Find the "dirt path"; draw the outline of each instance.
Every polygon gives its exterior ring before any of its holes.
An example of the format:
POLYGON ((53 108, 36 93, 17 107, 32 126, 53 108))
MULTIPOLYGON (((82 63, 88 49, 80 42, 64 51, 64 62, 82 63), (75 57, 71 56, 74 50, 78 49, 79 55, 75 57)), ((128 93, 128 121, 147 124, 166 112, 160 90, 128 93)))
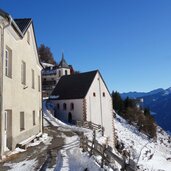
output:
MULTIPOLYGON (((27 151, 20 153, 19 153, 12 155, 6 159, 7 160, 1 163, 0 164, 0 171, 3 171, 10 170, 10 168, 6 163, 14 164, 14 165, 21 162, 30 160, 34 160, 36 161, 34 165, 35 166, 30 169, 33 171, 37 171, 38 170, 43 171, 47 169, 54 169, 56 165, 56 160, 57 154, 60 149, 64 144, 64 138, 62 138, 62 134, 64 134, 68 137, 70 137, 74 135, 74 133, 65 131, 58 130, 57 127, 55 127, 51 125, 50 125, 46 127, 44 127, 44 133, 47 133, 47 135, 53 138, 49 144, 44 144, 42 141, 39 145, 27 148, 27 151)), ((24 165, 26 163, 23 163, 23 167, 24 165)), ((20 170, 20 168, 16 168, 19 170, 20 170)))

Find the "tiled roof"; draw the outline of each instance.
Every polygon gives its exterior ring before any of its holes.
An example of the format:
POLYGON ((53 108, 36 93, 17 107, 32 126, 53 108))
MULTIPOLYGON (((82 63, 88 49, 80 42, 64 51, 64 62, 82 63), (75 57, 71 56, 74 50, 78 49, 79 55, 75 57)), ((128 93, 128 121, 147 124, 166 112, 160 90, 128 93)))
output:
POLYGON ((67 99, 81 99, 85 97, 93 81, 95 76, 98 71, 96 70, 94 71, 92 71, 78 74, 72 75, 68 75, 61 77, 61 78, 55 88, 52 93, 52 96, 59 96, 58 100, 67 99))
POLYGON ((25 34, 32 21, 32 19, 30 18, 26 18, 22 19, 14 19, 15 22, 23 34, 25 34))

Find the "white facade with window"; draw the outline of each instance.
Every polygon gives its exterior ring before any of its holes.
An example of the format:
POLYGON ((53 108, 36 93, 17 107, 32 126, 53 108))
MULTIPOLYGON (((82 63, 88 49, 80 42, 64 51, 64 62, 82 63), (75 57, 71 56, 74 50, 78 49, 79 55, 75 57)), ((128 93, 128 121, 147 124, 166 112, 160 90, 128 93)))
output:
POLYGON ((31 19, 24 19, 14 20, 6 13, 0 10, 0 158, 4 155, 9 151, 13 151, 17 144, 33 135, 39 134, 42 130, 42 115, 41 113, 42 109, 41 80, 41 73, 42 67, 39 62, 36 43, 34 35, 34 31, 31 19), (20 20, 26 28, 25 31, 21 30, 17 22, 20 20), (32 74, 30 70, 34 70, 34 79, 32 74), (33 118, 33 111, 35 111, 35 118, 33 118), (34 81, 34 90, 33 87, 33 79, 34 81))
POLYGON ((70 75, 71 73, 71 69, 69 65, 67 63, 64 58, 64 54, 62 54, 62 58, 60 62, 59 61, 59 65, 54 65, 50 64, 44 63, 41 64, 45 67, 44 68, 42 72, 42 84, 43 96, 46 97, 50 96, 50 95, 58 82, 61 77, 65 75, 70 75))
POLYGON ((73 122, 78 120, 83 121, 90 121, 96 124, 101 125, 104 129, 104 135, 109 137, 109 144, 114 148, 114 132, 112 103, 112 99, 107 87, 99 71, 90 71, 92 72, 82 73, 77 75, 65 76, 60 79, 56 87, 52 93, 53 96, 56 96, 57 100, 51 100, 56 106, 56 111, 55 116, 62 120, 70 122, 72 118, 73 122), (73 104, 74 108, 71 108, 71 104, 73 104), (64 108, 64 104, 66 104, 66 108, 64 108))

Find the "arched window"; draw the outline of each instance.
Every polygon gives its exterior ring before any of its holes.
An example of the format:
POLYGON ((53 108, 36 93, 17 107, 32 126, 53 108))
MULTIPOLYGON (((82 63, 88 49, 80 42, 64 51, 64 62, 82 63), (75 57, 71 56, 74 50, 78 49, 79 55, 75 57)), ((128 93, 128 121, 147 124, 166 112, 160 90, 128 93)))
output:
POLYGON ((71 103, 70 106, 70 110, 74 110, 74 103, 71 103))
POLYGON ((105 97, 105 92, 103 92, 103 97, 105 97))
POLYGON ((96 97, 96 93, 94 92, 93 91, 93 96, 96 97))
POLYGON ((68 73, 66 69, 65 71, 65 75, 69 74, 68 73))
POLYGON ((67 108, 67 107, 66 103, 63 103, 63 110, 66 110, 67 108))

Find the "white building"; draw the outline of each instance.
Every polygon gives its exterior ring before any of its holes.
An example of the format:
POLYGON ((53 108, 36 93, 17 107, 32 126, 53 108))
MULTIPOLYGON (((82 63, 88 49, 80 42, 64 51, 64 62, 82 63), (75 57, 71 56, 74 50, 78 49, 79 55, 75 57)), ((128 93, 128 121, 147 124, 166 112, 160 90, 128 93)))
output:
POLYGON ((104 129, 104 134, 109 137, 111 147, 114 147, 114 127, 113 122, 112 101, 111 96, 109 91, 99 71, 95 70, 97 71, 93 71, 79 74, 63 76, 59 81, 51 95, 56 96, 57 100, 53 100, 53 103, 55 103, 57 111, 57 116, 67 121, 75 120, 86 121, 90 121, 97 124, 101 125, 104 129))
POLYGON ((0 10, 0 157, 15 149, 16 145, 29 138, 38 135, 42 132, 42 106, 41 83, 41 74, 42 66, 40 65, 37 51, 37 47, 32 19, 14 19, 8 14, 2 10, 0 10))
POLYGON ((67 64, 66 60, 64 59, 64 55, 62 52, 62 58, 59 64, 60 65, 55 65, 44 63, 42 63, 42 64, 44 68, 42 71, 42 87, 43 95, 44 97, 48 97, 52 92, 60 78, 64 75, 69 75, 73 73, 71 73, 72 69, 72 66, 67 64))

